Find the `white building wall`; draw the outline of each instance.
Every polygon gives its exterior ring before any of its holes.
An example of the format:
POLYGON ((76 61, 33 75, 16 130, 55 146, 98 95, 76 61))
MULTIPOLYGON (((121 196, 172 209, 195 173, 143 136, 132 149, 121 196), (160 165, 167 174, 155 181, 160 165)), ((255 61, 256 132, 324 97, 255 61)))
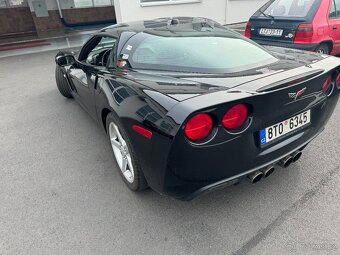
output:
POLYGON ((204 0, 195 3, 175 4, 165 5, 145 6, 141 6, 140 0, 114 0, 117 22, 126 22, 136 20, 152 19, 161 17, 184 16, 197 16, 210 18, 220 23, 225 24, 235 23, 247 21, 252 14, 260 7, 269 0, 204 0))
POLYGON ((245 22, 261 7, 269 0, 225 0, 228 1, 228 5, 226 15, 226 20, 225 24, 237 23, 241 22, 245 22))

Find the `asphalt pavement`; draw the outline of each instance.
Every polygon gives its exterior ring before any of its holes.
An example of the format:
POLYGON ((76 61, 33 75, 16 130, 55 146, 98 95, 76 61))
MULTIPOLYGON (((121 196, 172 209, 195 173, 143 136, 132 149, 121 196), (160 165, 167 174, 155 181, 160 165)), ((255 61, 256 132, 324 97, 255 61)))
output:
POLYGON ((339 161, 340 141, 340 103, 336 109, 324 132, 304 150, 302 158, 287 169, 278 169, 268 178, 254 185, 246 182, 207 194, 189 202, 178 201, 149 190, 137 194, 130 191, 121 179, 112 155, 107 137, 101 129, 75 101, 64 98, 58 93, 54 78, 54 51, 0 58, 0 254, 174 254, 178 255, 249 254, 340 254, 340 165, 339 161))

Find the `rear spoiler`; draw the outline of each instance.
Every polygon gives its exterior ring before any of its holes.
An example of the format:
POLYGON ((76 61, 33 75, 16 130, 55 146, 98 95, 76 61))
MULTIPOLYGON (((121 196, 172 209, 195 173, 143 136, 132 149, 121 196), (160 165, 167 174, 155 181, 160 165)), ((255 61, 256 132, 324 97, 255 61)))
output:
POLYGON ((256 92, 267 92, 285 87, 292 85, 295 85, 299 83, 304 82, 317 76, 323 73, 325 71, 322 69, 316 69, 318 70, 313 70, 302 74, 291 77, 287 79, 282 80, 278 82, 275 82, 266 86, 259 88, 261 89, 256 90, 256 92))

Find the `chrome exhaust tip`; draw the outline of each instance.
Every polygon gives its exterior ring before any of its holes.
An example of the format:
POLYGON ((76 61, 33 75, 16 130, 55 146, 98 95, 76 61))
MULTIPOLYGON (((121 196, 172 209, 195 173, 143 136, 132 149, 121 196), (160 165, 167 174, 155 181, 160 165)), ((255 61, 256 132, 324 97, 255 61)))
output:
POLYGON ((300 159, 300 158, 302 155, 302 151, 296 151, 296 152, 292 154, 293 163, 294 162, 295 162, 300 159))
POLYGON ((267 178, 269 176, 274 172, 275 168, 274 166, 268 166, 268 167, 261 170, 259 170, 263 173, 263 177, 267 178))
POLYGON ((280 160, 278 163, 279 166, 283 168, 287 168, 293 161, 293 157, 292 156, 289 156, 285 157, 286 158, 280 160))
POLYGON ((254 184, 260 181, 264 175, 261 171, 256 171, 252 173, 247 176, 247 177, 250 181, 250 182, 254 184))

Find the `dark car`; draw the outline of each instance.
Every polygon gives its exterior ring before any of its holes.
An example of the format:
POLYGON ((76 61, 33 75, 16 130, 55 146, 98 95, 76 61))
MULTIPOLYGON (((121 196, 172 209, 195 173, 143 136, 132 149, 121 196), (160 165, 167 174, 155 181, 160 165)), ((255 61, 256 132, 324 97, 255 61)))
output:
POLYGON ((340 54, 340 0, 270 0, 251 17, 247 25, 245 36, 263 45, 268 45, 286 47, 319 52, 319 53, 336 55, 340 54))
POLYGON ((201 193, 238 182, 247 177, 254 183, 272 174, 277 164, 284 167, 299 159, 301 152, 324 128, 338 101, 340 84, 340 60, 334 57, 281 48, 264 48, 236 33, 208 19, 178 17, 114 25, 101 30, 86 42, 77 56, 69 52, 60 52, 56 57, 56 80, 60 93, 68 98, 74 98, 105 130, 112 145, 113 153, 124 181, 134 191, 142 190, 149 186, 157 192, 185 200, 191 199, 201 193))

